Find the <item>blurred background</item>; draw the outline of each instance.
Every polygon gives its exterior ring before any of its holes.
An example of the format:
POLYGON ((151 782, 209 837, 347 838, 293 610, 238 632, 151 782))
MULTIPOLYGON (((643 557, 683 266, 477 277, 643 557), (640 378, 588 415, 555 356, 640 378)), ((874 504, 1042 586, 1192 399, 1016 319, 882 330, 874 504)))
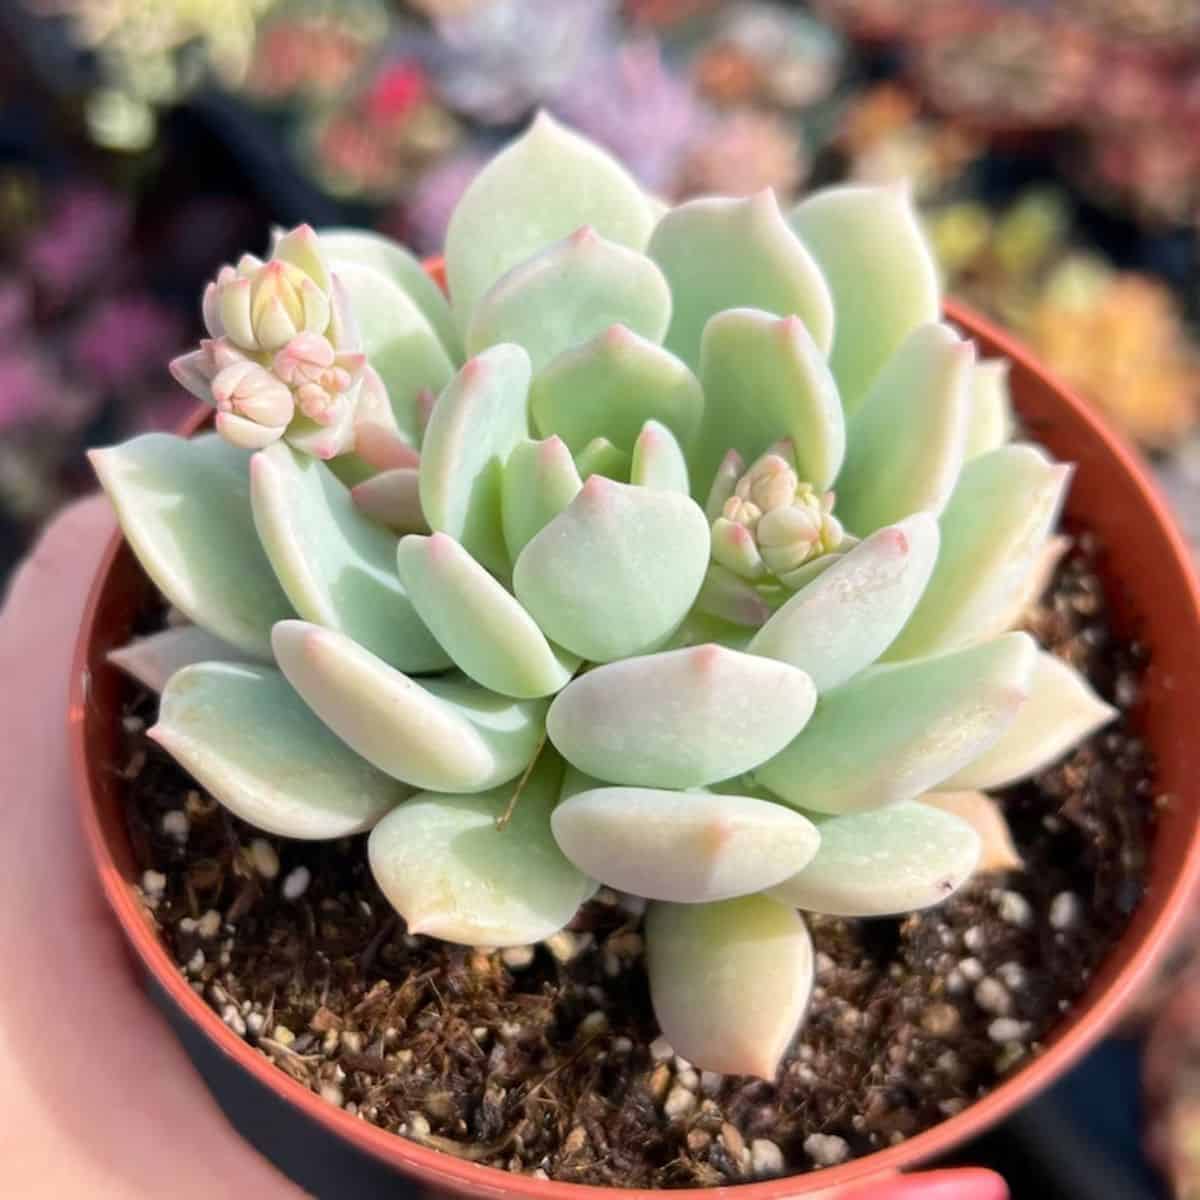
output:
MULTIPOLYGON (((0 584, 49 513, 92 484, 81 452, 140 429, 173 427, 193 403, 168 377, 165 362, 199 336, 198 291, 222 261, 265 246, 271 225, 353 223, 376 227, 427 253, 437 252, 454 201, 492 150, 544 106, 612 150, 655 192, 671 200, 702 192, 747 193, 772 185, 784 200, 817 183, 910 179, 952 291, 1006 323, 1149 453, 1190 534, 1200 541, 1200 0, 442 0, 0 0, 0 584)), ((1019 1199, 1200 1196, 1200 1060, 1200 994, 1185 948, 1166 983, 1114 1039, 1043 1100, 958 1158, 1000 1168, 1019 1199)))

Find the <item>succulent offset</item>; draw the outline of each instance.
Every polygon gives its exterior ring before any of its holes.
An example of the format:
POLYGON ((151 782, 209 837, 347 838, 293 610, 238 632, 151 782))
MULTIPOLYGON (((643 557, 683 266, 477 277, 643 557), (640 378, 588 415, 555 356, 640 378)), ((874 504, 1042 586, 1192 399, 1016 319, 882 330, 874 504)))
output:
POLYGON ((565 926, 600 884, 644 898, 651 995, 665 1036, 685 1058, 714 1071, 772 1077, 806 1009, 814 968, 802 910, 868 918, 937 904, 983 865, 1014 865, 1002 824, 981 793, 1037 772, 1113 715, 1079 675, 1012 627, 1043 584, 1068 470, 1031 445, 1013 443, 1005 375, 941 320, 936 272, 903 188, 843 187, 815 193, 785 215, 769 191, 745 200, 701 199, 665 211, 609 156, 544 116, 478 175, 455 211, 446 240, 447 299, 408 252, 374 234, 300 229, 277 238, 272 259, 223 269, 204 299, 210 340, 176 366, 177 375, 217 407, 217 431, 188 440, 154 433, 93 455, 130 544, 159 590, 189 622, 123 648, 116 660, 163 693, 154 737, 221 803, 254 826, 291 838, 332 838, 371 830, 366 849, 378 884, 414 933, 492 947, 538 942, 565 926))

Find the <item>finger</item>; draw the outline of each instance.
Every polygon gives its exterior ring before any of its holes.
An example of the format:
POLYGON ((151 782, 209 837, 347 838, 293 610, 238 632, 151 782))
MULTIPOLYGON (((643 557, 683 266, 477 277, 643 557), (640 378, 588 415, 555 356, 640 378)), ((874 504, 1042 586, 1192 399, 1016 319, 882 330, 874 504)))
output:
POLYGON ((101 494, 78 501, 64 510, 46 529, 32 551, 13 576, 0 617, 0 647, 16 649, 39 634, 49 636, 40 650, 59 652, 63 661, 70 655, 73 634, 79 624, 92 579, 116 525, 110 506, 101 494))

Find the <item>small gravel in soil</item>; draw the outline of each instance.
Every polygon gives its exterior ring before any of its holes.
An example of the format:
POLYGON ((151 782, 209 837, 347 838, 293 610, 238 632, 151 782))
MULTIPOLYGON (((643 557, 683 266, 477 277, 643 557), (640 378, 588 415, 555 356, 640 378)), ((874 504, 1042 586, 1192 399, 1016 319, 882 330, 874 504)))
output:
MULTIPOLYGON (((127 816, 147 909, 189 981, 233 1031, 314 1092, 366 1121, 471 1161, 564 1181, 638 1187, 714 1186, 821 1168, 897 1143, 965 1107, 1029 1059, 1083 988, 1142 896, 1145 845, 1155 800, 1144 749, 1124 716, 1064 762, 1001 796, 1026 871, 979 877, 936 910, 873 922, 812 917, 819 975, 806 1025, 773 1082, 702 1072, 677 1057, 655 1028, 642 961, 641 902, 603 889, 566 930, 538 946, 484 952, 410 936, 369 877, 362 838, 316 845, 266 837, 214 806, 144 734, 155 700, 143 693, 125 712, 127 816)), ((1030 619, 1043 644, 1084 670, 1099 692, 1125 710, 1135 703, 1144 662, 1139 650, 1110 636, 1095 565, 1100 551, 1086 534, 1060 568, 1049 600, 1030 619)))

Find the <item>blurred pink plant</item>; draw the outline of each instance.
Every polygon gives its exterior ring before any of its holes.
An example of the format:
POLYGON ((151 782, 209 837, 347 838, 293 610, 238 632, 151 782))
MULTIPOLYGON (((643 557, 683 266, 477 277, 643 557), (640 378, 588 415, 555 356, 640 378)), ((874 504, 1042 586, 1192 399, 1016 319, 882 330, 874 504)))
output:
POLYGON ((184 329, 178 316, 149 295, 133 294, 106 299, 86 314, 72 337, 70 350, 74 369, 83 377, 105 389, 123 389, 137 381, 162 372, 164 363, 183 347, 184 329))
POLYGON ((71 302, 96 283, 115 261, 125 245, 132 217, 128 205, 114 193, 96 186, 78 185, 67 189, 60 194, 45 223, 28 241, 24 255, 25 267, 48 304, 55 309, 71 302))
POLYGON ((685 154, 711 128, 712 114, 687 81, 675 75, 664 65, 658 44, 653 38, 646 37, 627 44, 612 53, 591 56, 568 83, 550 107, 566 121, 602 145, 623 161, 648 189, 667 194, 674 190, 685 154))
POLYGON ((417 184, 409 201, 390 224, 397 226, 394 233, 424 255, 440 253, 451 213, 463 193, 487 160, 482 154, 464 153, 442 161, 425 172, 417 184))

